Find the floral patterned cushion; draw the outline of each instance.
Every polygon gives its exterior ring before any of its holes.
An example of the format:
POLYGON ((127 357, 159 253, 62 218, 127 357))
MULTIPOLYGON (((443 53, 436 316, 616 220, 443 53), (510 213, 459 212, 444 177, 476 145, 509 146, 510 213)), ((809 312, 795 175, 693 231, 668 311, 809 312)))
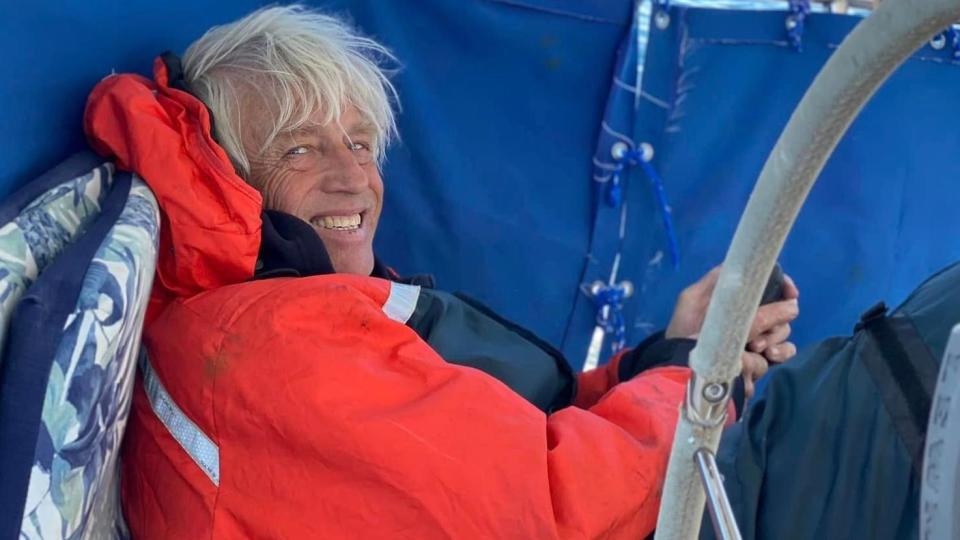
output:
POLYGON ((22 295, 51 260, 68 244, 83 235, 90 223, 99 213, 101 203, 113 182, 113 165, 105 162, 83 175, 56 186, 34 200, 12 220, 0 226, 0 352, 5 344, 10 315, 22 295))
POLYGON ((31 476, 21 535, 24 539, 78 538, 109 538, 119 517, 118 478, 118 453, 129 410, 143 322, 156 263, 160 207, 143 181, 135 178, 126 206, 88 269, 75 311, 68 320, 51 371, 42 414, 44 438, 52 442, 51 452, 37 453, 31 476))
MULTIPOLYGON (((9 365, 0 364, 0 375, 33 354, 29 362, 46 369, 37 394, 39 415, 32 427, 36 441, 24 440, 19 449, 30 451, 25 492, 20 494, 21 507, 16 510, 20 539, 116 538, 125 536, 119 509, 118 452, 130 405, 141 331, 157 255, 159 209, 154 196, 140 179, 126 175, 124 197, 100 238, 94 234, 104 223, 96 220, 102 203, 116 183, 112 165, 104 164, 83 175, 60 184, 32 202, 14 219, 0 228, 0 337, 8 339, 11 353, 24 350, 28 353, 5 358, 9 365), (42 310, 14 309, 20 299, 40 305, 44 291, 61 291, 49 286, 51 277, 66 271, 73 274, 68 282, 77 284, 63 306, 62 325, 32 325, 34 347, 22 346, 25 325, 21 318, 42 310), (97 241, 80 268, 57 263, 58 256, 69 261, 70 247, 93 237, 97 241), (5 335, 13 314, 15 335, 5 335), (50 354, 36 354, 49 348, 50 354)), ((0 423, 9 417, 9 411, 0 410, 0 423)), ((0 444, 7 430, 0 424, 0 444)))

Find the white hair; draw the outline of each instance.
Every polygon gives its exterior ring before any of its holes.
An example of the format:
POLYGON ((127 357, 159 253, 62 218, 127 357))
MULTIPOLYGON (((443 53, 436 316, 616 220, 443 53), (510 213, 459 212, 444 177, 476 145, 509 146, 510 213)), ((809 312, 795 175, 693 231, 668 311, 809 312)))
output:
POLYGON ((373 40, 360 35, 342 20, 297 5, 262 8, 235 22, 212 28, 188 48, 183 57, 185 80, 191 89, 210 109, 214 119, 215 135, 242 177, 249 178, 251 158, 257 158, 280 134, 305 126, 316 112, 322 112, 324 125, 337 121, 345 109, 352 105, 377 131, 373 151, 380 164, 389 140, 397 133, 391 101, 397 99, 396 92, 382 65, 397 61, 386 48, 373 40), (250 106, 251 91, 261 99, 252 106, 266 107, 274 117, 266 122, 266 134, 251 147, 251 141, 242 141, 241 102, 250 106))

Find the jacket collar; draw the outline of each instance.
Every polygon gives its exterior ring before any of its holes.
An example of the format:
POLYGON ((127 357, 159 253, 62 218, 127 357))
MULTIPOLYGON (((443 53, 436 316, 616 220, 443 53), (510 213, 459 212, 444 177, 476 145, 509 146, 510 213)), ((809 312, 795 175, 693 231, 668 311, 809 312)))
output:
MULTIPOLYGON (((303 277, 336 273, 321 240, 309 224, 294 216, 274 210, 265 210, 262 215, 262 224, 260 248, 255 268, 254 279, 264 279, 276 277, 303 277)), ((371 276, 401 283, 424 286, 430 288, 434 286, 433 276, 422 274, 402 278, 396 271, 382 263, 379 259, 375 259, 374 266, 371 276)))

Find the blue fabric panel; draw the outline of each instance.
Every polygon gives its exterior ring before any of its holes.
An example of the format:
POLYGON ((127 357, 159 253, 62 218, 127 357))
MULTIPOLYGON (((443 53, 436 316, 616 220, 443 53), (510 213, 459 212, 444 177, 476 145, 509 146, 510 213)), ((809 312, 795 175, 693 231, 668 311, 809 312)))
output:
MULTIPOLYGON (((623 263, 625 276, 638 281, 640 293, 628 305, 628 318, 637 333, 667 323, 677 293, 723 258, 741 212, 769 151, 815 74, 858 19, 828 14, 808 16, 801 53, 785 42, 783 13, 672 9, 670 28, 651 31, 643 89, 670 105, 665 109, 643 102, 636 118, 635 137, 652 142, 657 151, 654 162, 665 180, 681 244, 681 269, 649 264, 663 244, 649 191, 632 189, 644 179, 632 171, 630 197, 640 196, 642 212, 632 212, 623 263)), ((950 50, 935 51, 927 46, 907 62, 881 89, 853 125, 826 166, 788 240, 781 262, 802 288, 802 314, 795 327, 795 337, 801 344, 849 330, 849 321, 881 297, 895 304, 930 272, 960 258, 960 237, 945 233, 956 229, 955 209, 960 201, 955 179, 960 173, 956 152, 960 138, 955 119, 960 117, 960 104, 955 95, 960 79, 960 66, 950 61, 950 50)))
POLYGON ((592 21, 622 24, 628 18, 632 3, 624 1, 586 2, 581 0, 486 0, 552 14, 570 16, 592 21))
POLYGON ((87 267, 122 210, 131 186, 131 175, 127 173, 118 176, 102 206, 100 215, 81 239, 68 247, 48 266, 19 302, 12 318, 10 338, 0 365, 0 457, 0 529, 0 538, 17 538, 20 530, 30 473, 36 453, 52 452, 50 441, 39 438, 44 397, 52 363, 68 316, 75 308, 87 267))
POLYGON ((584 258, 587 252, 592 208, 591 157, 606 97, 616 48, 628 26, 631 1, 601 2, 468 1, 422 0, 414 9, 404 0, 351 0, 330 4, 350 11, 360 27, 392 48, 404 65, 396 79, 403 111, 399 118, 402 141, 391 148, 385 168, 385 208, 376 244, 380 256, 403 273, 434 272, 441 289, 466 291, 505 316, 528 327, 553 344, 561 344, 579 287, 584 258), (610 16, 623 17, 618 24, 610 16))

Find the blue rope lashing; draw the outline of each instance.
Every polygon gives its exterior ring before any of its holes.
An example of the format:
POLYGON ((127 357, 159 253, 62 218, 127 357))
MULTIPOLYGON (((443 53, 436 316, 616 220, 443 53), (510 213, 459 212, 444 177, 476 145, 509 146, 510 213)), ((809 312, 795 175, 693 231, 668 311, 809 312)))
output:
POLYGON ((804 22, 806 17, 811 11, 810 0, 788 0, 789 4, 790 14, 788 15, 785 23, 788 35, 793 46, 798 52, 802 52, 802 38, 804 30, 804 22))
POLYGON ((627 282, 609 285, 598 282, 591 289, 592 297, 597 307, 597 324, 602 327, 605 333, 613 336, 611 343, 611 350, 614 355, 624 348, 626 331, 625 319, 623 315, 623 307, 624 299, 632 293, 632 286, 627 282))
POLYGON ((625 163, 622 159, 618 159, 615 164, 605 193, 605 199, 608 206, 615 208, 619 207, 622 201, 622 196, 621 175, 625 167, 625 163))
POLYGON ((679 267, 679 250, 671 210, 666 195, 663 180, 650 162, 651 156, 645 154, 644 150, 638 150, 624 149, 616 159, 615 167, 612 172, 606 195, 607 204, 616 208, 621 202, 622 195, 621 180, 621 174, 627 165, 640 165, 650 182, 654 197, 659 209, 663 226, 667 237, 668 249, 674 269, 679 267))
POLYGON ((666 196, 662 179, 649 161, 641 159, 639 162, 651 183, 656 200, 659 208, 665 232, 667 236, 668 246, 672 263, 675 269, 679 267, 679 253, 678 244, 672 218, 672 210, 669 205, 666 196))

